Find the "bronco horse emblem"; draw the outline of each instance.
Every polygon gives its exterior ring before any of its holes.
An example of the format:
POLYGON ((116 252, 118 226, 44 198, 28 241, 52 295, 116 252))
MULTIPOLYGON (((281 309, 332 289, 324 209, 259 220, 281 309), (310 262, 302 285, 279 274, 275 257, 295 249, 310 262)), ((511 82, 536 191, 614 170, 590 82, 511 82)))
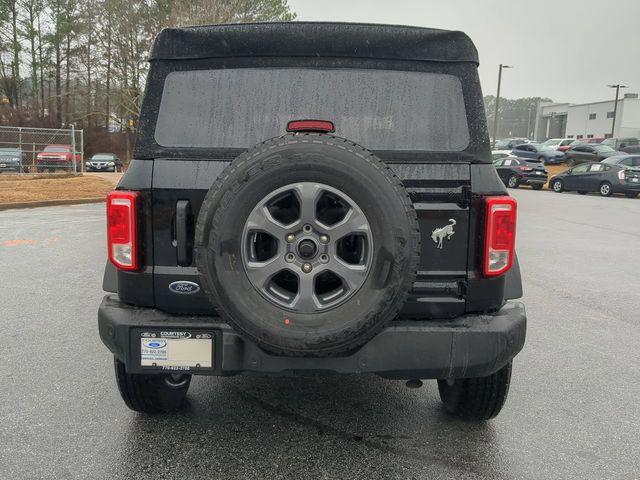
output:
POLYGON ((453 228, 457 223, 455 219, 449 219, 449 224, 443 227, 434 229, 431 235, 432 240, 437 244, 437 249, 443 249, 443 241, 445 238, 449 239, 453 236, 455 232, 453 228))

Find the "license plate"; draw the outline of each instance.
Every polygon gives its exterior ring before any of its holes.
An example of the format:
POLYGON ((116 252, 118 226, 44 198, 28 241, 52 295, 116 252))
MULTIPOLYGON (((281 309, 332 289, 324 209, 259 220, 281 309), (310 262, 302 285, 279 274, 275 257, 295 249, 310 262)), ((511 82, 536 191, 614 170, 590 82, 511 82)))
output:
POLYGON ((538 171, 536 171, 537 176, 538 175, 542 175, 542 172, 538 171))
POLYGON ((158 368, 164 370, 184 371, 213 368, 214 337, 213 333, 176 331, 162 331, 158 332, 144 332, 140 334, 140 366, 158 368))
MULTIPOLYGON (((639 179, 637 178, 631 178, 631 181, 634 182, 639 182, 639 179)), ((4 166, 2 165, 0 165, 0 166, 4 166)))
POLYGON ((4 168, 8 165, 4 163, 0 163, 0 168, 4 168))

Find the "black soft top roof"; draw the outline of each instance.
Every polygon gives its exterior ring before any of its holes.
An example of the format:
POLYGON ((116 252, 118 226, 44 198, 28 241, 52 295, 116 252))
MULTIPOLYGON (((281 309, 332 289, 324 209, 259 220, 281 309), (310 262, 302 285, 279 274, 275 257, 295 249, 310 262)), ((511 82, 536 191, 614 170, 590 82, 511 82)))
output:
POLYGON ((274 23, 232 24, 163 29, 157 37, 150 53, 150 60, 179 60, 233 57, 345 57, 442 62, 469 62, 478 64, 477 51, 472 41, 463 32, 414 27, 370 24, 314 22, 280 22, 274 23))

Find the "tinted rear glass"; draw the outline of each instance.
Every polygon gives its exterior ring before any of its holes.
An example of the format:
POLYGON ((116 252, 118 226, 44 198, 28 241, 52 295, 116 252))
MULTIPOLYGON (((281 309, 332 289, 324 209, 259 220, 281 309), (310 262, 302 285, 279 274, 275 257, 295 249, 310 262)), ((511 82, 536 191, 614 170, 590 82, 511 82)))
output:
POLYGON ((156 143, 165 147, 246 148, 265 140, 285 133, 287 123, 292 120, 307 119, 331 120, 335 125, 336 134, 375 150, 397 150, 462 151, 470 144, 461 83, 455 75, 381 70, 259 69, 239 69, 172 72, 166 78, 155 134, 156 143))

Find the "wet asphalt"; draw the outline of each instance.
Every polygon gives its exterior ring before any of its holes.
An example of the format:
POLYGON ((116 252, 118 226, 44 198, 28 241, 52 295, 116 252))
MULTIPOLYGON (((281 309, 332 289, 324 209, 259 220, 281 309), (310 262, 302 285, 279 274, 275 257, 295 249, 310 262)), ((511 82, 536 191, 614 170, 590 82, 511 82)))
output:
POLYGON ((237 478, 276 479, 481 478, 512 479, 638 479, 640 470, 640 200, 535 192, 521 189, 514 192, 519 202, 518 250, 523 274, 529 325, 526 347, 514 361, 514 375, 508 401, 499 417, 484 424, 465 423, 448 417, 439 403, 435 381, 417 390, 372 375, 322 378, 194 378, 186 410, 174 416, 144 416, 129 411, 121 401, 114 382, 111 356, 98 339, 96 310, 102 296, 101 283, 105 246, 103 205, 56 207, 0 212, 0 479, 164 479, 237 478))

